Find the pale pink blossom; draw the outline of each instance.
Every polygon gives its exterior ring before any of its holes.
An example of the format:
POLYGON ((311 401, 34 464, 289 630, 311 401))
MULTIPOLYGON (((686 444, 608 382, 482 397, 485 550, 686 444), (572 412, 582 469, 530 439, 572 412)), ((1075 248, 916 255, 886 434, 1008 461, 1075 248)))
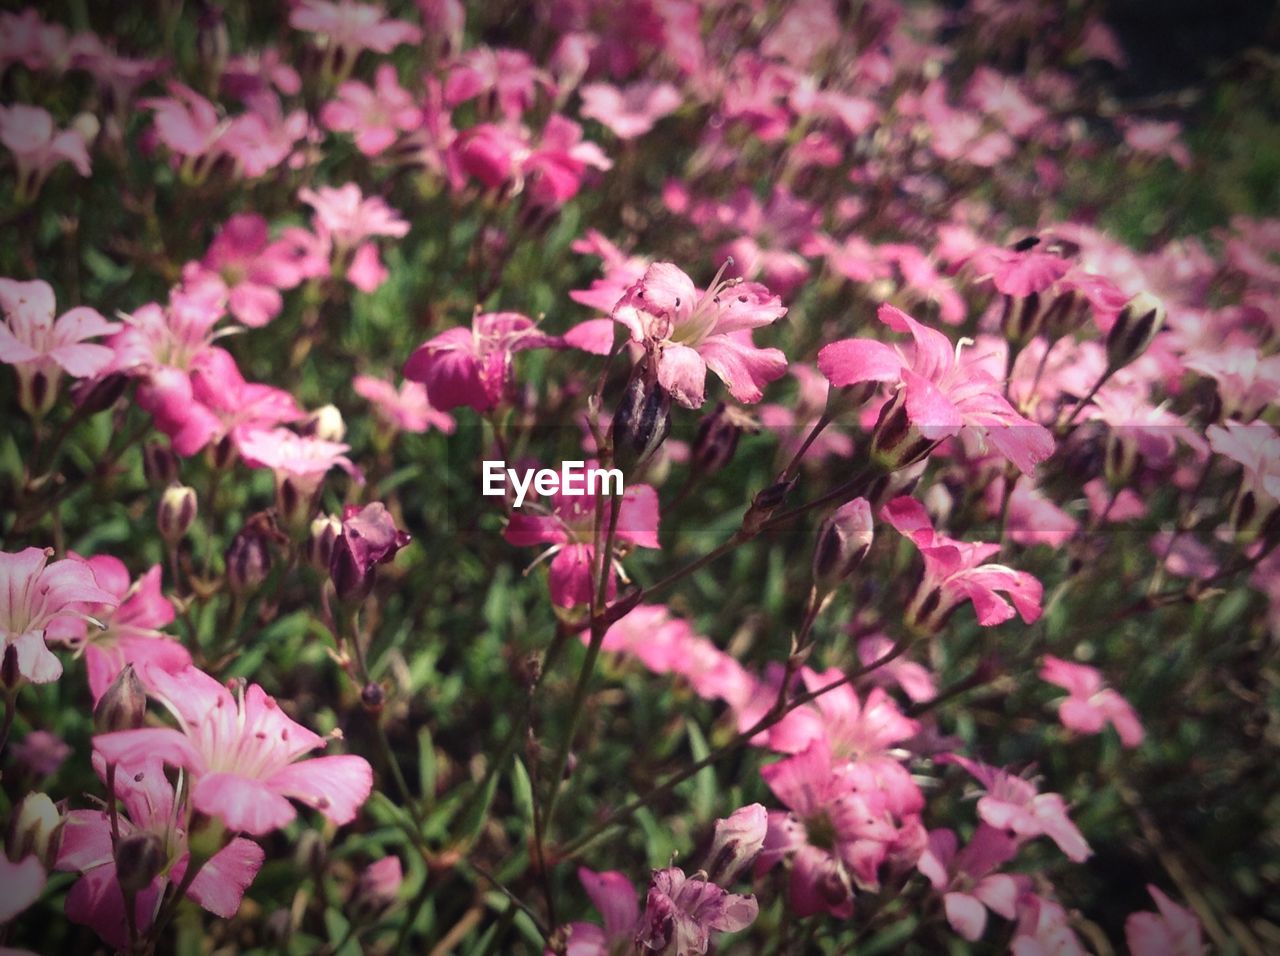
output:
POLYGON ((554 86, 547 74, 536 66, 528 53, 517 49, 495 49, 483 46, 477 46, 465 52, 449 67, 444 86, 444 101, 450 107, 491 94, 503 116, 509 121, 516 122, 533 106, 539 88, 552 92, 554 86))
MULTIPOLYGON (((868 676, 869 681, 882 685, 897 685, 911 701, 919 703, 933 699, 937 693, 936 682, 932 673, 924 666, 908 659, 904 655, 879 664, 868 676)), ((894 649, 894 641, 882 634, 874 634, 859 639, 857 647, 858 659, 864 668, 884 660, 894 649)))
POLYGON ((1058 703, 1058 715, 1064 727, 1081 734, 1098 734, 1108 722, 1114 727, 1125 747, 1139 747, 1145 736, 1139 717, 1127 700, 1114 690, 1104 686, 1102 676, 1096 668, 1066 661, 1052 655, 1045 655, 1039 678, 1068 690, 1069 696, 1058 703))
POLYGON ((1173 902, 1158 887, 1148 884, 1147 888, 1157 907, 1157 912, 1142 912, 1131 914, 1125 922, 1125 937, 1131 956, 1202 956, 1206 951, 1200 922, 1194 912, 1173 902))
POLYGON ((982 823, 965 848, 958 852, 958 838, 949 828, 929 831, 927 848, 917 863, 919 870, 943 896, 944 911, 951 927, 966 940, 974 942, 981 938, 986 928, 989 910, 1011 921, 1017 914, 1017 903, 1025 877, 994 872, 1017 853, 1017 841, 998 829, 982 823))
MULTIPOLYGON (((34 854, 15 862, 11 861, 6 854, 0 854, 0 885, 6 889, 0 896, 0 926, 7 923, 38 900, 44 890, 47 878, 44 866, 34 854)), ((6 954, 13 953, 17 956, 23 951, 0 950, 6 954)))
POLYGON ((141 674, 150 692, 176 719, 178 728, 145 728, 95 736, 95 751, 110 763, 132 765, 155 759, 191 773, 191 803, 197 811, 220 818, 230 830, 260 836, 289 824, 297 815, 290 798, 321 811, 335 825, 351 822, 372 789, 372 770, 365 759, 352 755, 327 756, 302 760, 298 759, 325 744, 325 740, 286 716, 275 701, 257 685, 239 686, 235 692, 193 667, 173 675, 151 668, 141 674))
POLYGON ((269 240, 267 220, 254 212, 233 215, 218 231, 200 264, 204 268, 218 274, 228 288, 228 309, 235 318, 247 326, 255 328, 266 325, 279 314, 283 306, 282 291, 295 287, 304 278, 296 253, 287 242, 269 240))
POLYGON ((1089 951, 1084 948, 1075 932, 1071 928, 1068 914, 1060 904, 1028 891, 1021 896, 1018 902, 1018 923, 1010 950, 1011 956, 1088 956, 1089 951))
POLYGON ((362 471, 344 454, 350 450, 350 445, 310 436, 302 436, 286 427, 248 429, 239 437, 238 445, 241 456, 250 467, 271 469, 275 474, 278 490, 288 482, 300 499, 308 499, 316 493, 326 474, 333 468, 340 468, 358 483, 363 481, 362 471))
POLYGON ((45 644, 48 630, 66 618, 83 618, 82 605, 87 604, 116 606, 118 597, 97 584, 92 570, 84 561, 62 560, 48 563, 53 550, 32 547, 16 553, 0 552, 0 635, 5 656, 12 646, 19 674, 34 683, 50 683, 62 675, 62 664, 45 644))
POLYGON ((681 94, 672 84, 664 82, 638 81, 624 88, 605 83, 593 83, 582 86, 579 91, 582 98, 581 116, 599 121, 621 140, 633 139, 648 133, 659 120, 675 111, 681 104, 681 94))
POLYGON ((376 156, 392 145, 402 132, 412 131, 422 124, 422 111, 409 93, 399 85, 394 65, 382 64, 376 69, 374 89, 359 81, 346 81, 339 86, 335 99, 323 104, 320 115, 321 121, 329 130, 352 133, 357 149, 366 156, 376 156))
POLYGON ((140 107, 155 110, 154 130, 161 143, 176 155, 193 159, 206 158, 211 162, 221 151, 221 141, 229 126, 229 122, 221 117, 215 105, 189 87, 171 80, 167 86, 169 96, 147 98, 137 102, 140 107))
POLYGON ((1004 397, 1001 384, 979 365, 962 361, 957 348, 942 334, 919 323, 901 310, 886 304, 879 307, 879 319, 895 331, 911 333, 915 346, 909 356, 901 348, 870 339, 847 339, 825 346, 818 355, 818 366, 835 387, 843 387, 864 382, 885 382, 899 387, 895 401, 886 406, 881 418, 887 430, 893 423, 893 415, 901 410, 924 443, 935 443, 971 427, 986 435, 1000 452, 1027 474, 1053 453, 1054 441, 1048 430, 1018 414, 1004 397))
POLYGON ((273 92, 266 91, 249 95, 247 102, 250 109, 231 120, 221 141, 221 149, 235 161, 238 174, 250 179, 261 177, 292 161, 296 144, 306 136, 310 129, 310 122, 305 111, 297 108, 285 114, 280 98, 273 92))
POLYGON ((786 358, 778 348, 758 348, 751 339, 752 330, 772 324, 787 313, 779 299, 760 284, 716 278, 709 289, 699 292, 689 277, 673 263, 654 263, 614 308, 613 318, 627 328, 633 342, 643 345, 656 368, 659 383, 681 404, 692 409, 703 405, 707 370, 714 372, 738 401, 753 403, 761 400, 763 386, 781 376, 786 370, 786 358))
POLYGON ((64 161, 70 163, 82 177, 90 175, 90 159, 84 136, 74 126, 64 130, 58 130, 51 115, 43 108, 20 104, 0 107, 0 142, 12 152, 17 171, 18 184, 17 194, 20 199, 34 198, 51 172, 64 161))
POLYGON ((315 226, 323 233, 328 235, 339 249, 353 249, 366 239, 373 237, 385 237, 402 238, 409 230, 409 224, 379 196, 364 197, 358 185, 353 182, 337 187, 302 188, 298 194, 299 198, 313 208, 315 226))
POLYGON ((385 11, 380 5, 349 0, 301 0, 289 14, 289 25, 296 29, 316 34, 326 48, 341 51, 348 71, 356 55, 366 49, 379 53, 388 53, 401 44, 416 44, 421 38, 421 29, 406 21, 386 17, 385 11))
MULTIPOLYGON (((163 858, 162 872, 138 892, 134 900, 136 929, 144 934, 151 929, 164 892, 171 885, 181 885, 189 865, 188 832, 190 813, 184 802, 178 801, 160 760, 143 758, 115 776, 123 811, 114 819, 120 841, 151 836, 157 839, 163 858)), ((117 875, 111 815, 105 810, 71 810, 67 815, 56 865, 59 870, 78 872, 81 876, 68 893, 65 912, 70 921, 91 927, 110 947, 127 948, 129 940, 126 903, 117 875)), ((264 862, 263 848, 249 840, 237 836, 202 865, 186 891, 186 896, 214 915, 228 920, 237 913, 242 897, 264 862)), ((105 769, 100 756, 94 762, 101 775, 105 769)))
POLYGON ((1000 544, 960 542, 937 532, 922 504, 914 498, 902 495, 887 504, 883 513, 886 521, 915 544, 924 558, 924 575, 907 611, 908 619, 926 630, 936 632, 954 610, 967 600, 973 603, 979 624, 988 627, 1003 623, 1017 614, 1027 623, 1033 623, 1040 618, 1043 585, 1030 574, 985 561, 999 552, 1000 544))
POLYGON ((399 430, 420 433, 435 429, 451 435, 456 426, 452 416, 435 408, 430 403, 425 385, 415 381, 403 381, 398 390, 391 382, 368 375, 356 375, 351 386, 356 393, 370 402, 379 416, 399 430))

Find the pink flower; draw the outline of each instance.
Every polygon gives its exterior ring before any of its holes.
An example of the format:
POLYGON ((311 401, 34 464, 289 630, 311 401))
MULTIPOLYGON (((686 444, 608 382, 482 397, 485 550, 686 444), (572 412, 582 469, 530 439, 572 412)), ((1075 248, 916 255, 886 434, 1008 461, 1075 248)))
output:
MULTIPOLYGON (((799 449, 826 408, 829 386, 825 378, 810 365, 798 363, 791 365, 789 372, 796 380, 798 387, 796 397, 791 405, 779 404, 762 404, 757 413, 762 426, 778 435, 780 460, 789 461, 799 449)), ((854 443, 849 435, 833 427, 827 427, 811 442, 802 459, 806 463, 817 464, 828 458, 847 458, 853 453, 854 443)))
POLYGON ((943 896, 944 911, 952 928, 966 940, 974 942, 981 938, 986 926, 988 909, 1009 920, 1015 919, 1020 888, 1020 877, 992 872, 1013 858, 1017 851, 1016 841, 999 829, 982 824, 962 851, 957 854, 958 840, 955 833, 948 829, 930 830, 927 848, 917 863, 919 870, 943 896))
MULTIPOLYGON (((1008 503, 1007 528, 1009 539, 1024 546, 1043 544, 1055 548, 1062 548, 1079 530, 1079 522, 1060 508, 1036 488, 1034 483, 1028 476, 1018 476, 1015 481, 1008 503)), ((1004 485, 1002 481, 992 481, 989 486, 989 500, 993 516, 998 516, 1004 485)))
POLYGON ((341 51, 348 71, 356 55, 365 48, 378 53, 390 53, 397 45, 418 43, 421 38, 421 29, 406 21, 388 18, 380 5, 352 0, 301 0, 289 15, 289 25, 296 29, 317 34, 324 38, 325 47, 341 51))
POLYGON ((31 547, 17 553, 0 552, 0 631, 5 655, 13 648, 19 673, 34 683, 51 683, 62 674, 62 665, 45 644, 47 629, 67 618, 83 618, 81 607, 84 603, 115 606, 118 602, 117 596, 98 585, 90 568, 84 561, 64 560, 48 563, 52 550, 31 547))
POLYGON ((582 103, 580 110, 581 116, 599 121, 620 139, 632 139, 648 133, 658 120, 675 111, 681 104, 681 94, 672 84, 663 82, 640 81, 621 88, 604 83, 587 84, 580 88, 582 103))
POLYGON ((222 150, 235 160, 238 174, 251 179, 263 176, 290 161, 296 144, 308 134, 310 123, 306 112, 300 108, 285 114, 279 97, 268 90, 248 96, 249 111, 237 116, 231 120, 221 141, 222 150))
POLYGON ((228 307, 233 316, 245 325, 255 328, 264 326, 279 314, 284 304, 280 292, 295 287, 303 278, 296 253, 286 242, 270 242, 267 221, 256 213, 243 213, 231 217, 222 227, 214 238, 201 262, 203 267, 219 275, 228 288, 228 307))
POLYGON ((757 874, 766 871, 786 858, 791 860, 789 903, 798 917, 826 911, 839 918, 848 918, 853 912, 853 884, 873 888, 878 886, 877 868, 885 856, 886 846, 898 838, 898 831, 887 811, 877 807, 876 800, 853 790, 850 780, 839 772, 825 740, 818 738, 800 753, 764 767, 761 773, 767 785, 790 812, 770 811, 768 836, 756 865, 757 874))
POLYGON ((1067 913, 1060 904, 1043 898, 1028 891, 1018 901, 1018 923, 1010 951, 1013 956, 1089 956, 1071 927, 1067 913))
POLYGON ((0 853, 0 885, 6 889, 0 896, 0 925, 7 923, 34 903, 43 893, 46 883, 46 875, 44 867, 36 855, 30 855, 17 862, 10 861, 6 855, 0 853))
POLYGON ((430 405, 445 412, 465 405, 481 412, 491 411, 505 399, 513 379, 513 355, 529 349, 557 346, 559 340, 539 332, 534 321, 517 312, 480 313, 473 320, 470 328, 460 326, 444 331, 417 348, 408 359, 404 368, 405 378, 425 384, 430 405))
POLYGON ((1234 421, 1228 421, 1221 425, 1210 425, 1205 432, 1213 451, 1241 465, 1244 472, 1239 494, 1251 494, 1255 499, 1255 507, 1262 505, 1273 506, 1280 498, 1280 434, 1261 420, 1247 425, 1234 421))
MULTIPOLYGON (((594 529, 597 496, 593 494, 569 495, 559 491, 539 513, 517 510, 512 513, 504 536, 508 543, 520 547, 552 545, 538 560, 550 558, 549 587, 553 603, 559 607, 569 608, 593 604, 596 586, 592 571, 595 558, 594 529)), ((659 509, 657 493, 651 486, 640 484, 627 488, 620 502, 612 502, 604 509, 607 517, 610 507, 617 507, 616 546, 660 548, 658 537, 659 509)), ((613 598, 616 587, 614 556, 610 555, 606 598, 613 598)), ((588 468, 595 466, 596 462, 586 462, 588 468)))
POLYGON ((320 115, 321 122, 330 130, 353 133, 357 149, 366 156, 376 156, 392 145, 401 132, 410 132, 422 124, 422 112, 410 94, 399 85, 395 68, 392 64, 380 64, 375 75, 375 89, 357 80, 341 83, 335 99, 323 104, 320 115))
POLYGON ((520 170, 531 202, 537 205, 558 208, 578 194, 589 167, 605 172, 613 166, 611 162, 597 144, 583 139, 582 130, 579 124, 559 114, 553 114, 546 122, 539 140, 520 161, 520 170))
POLYGON ((603 927, 584 922, 571 923, 566 953, 570 956, 609 956, 617 952, 624 952, 634 944, 639 916, 639 909, 634 886, 624 874, 616 871, 596 872, 581 866, 577 875, 584 889, 603 918, 603 927))
MULTIPOLYGON (((305 417, 291 393, 265 384, 246 382, 229 352, 219 348, 210 348, 193 361, 190 376, 192 398, 211 416, 207 440, 216 441, 228 436, 238 451, 251 433, 298 421, 305 417)), ((194 453, 186 440, 191 432, 184 432, 174 441, 175 449, 180 455, 194 453)))
POLYGON ((602 313, 610 314, 632 285, 641 279, 650 263, 647 258, 628 255, 602 234, 595 230, 588 230, 584 237, 574 241, 572 249, 580 254, 597 256, 603 260, 604 277, 593 280, 590 288, 583 290, 571 290, 568 295, 572 300, 602 313))
MULTIPOLYGON (((190 810, 176 799, 174 788, 166 778, 160 759, 143 759, 115 776, 124 811, 116 816, 120 841, 154 839, 163 858, 162 872, 138 892, 134 902, 137 931, 145 934, 151 927, 165 889, 181 884, 191 860, 187 845, 190 810)), ((73 810, 66 815, 56 869, 81 873, 66 899, 66 914, 72 922, 89 926, 110 946, 126 949, 129 939, 125 900, 117 875, 110 814, 103 810, 73 810)), ((264 861, 263 848, 248 840, 236 837, 203 865, 187 889, 186 896, 213 914, 228 920, 236 914, 245 891, 252 882, 264 861)), ((100 773, 104 772, 100 757, 94 761, 100 773)))
POLYGON ((448 434, 452 434, 456 426, 452 416, 433 407, 429 400, 426 388, 421 382, 404 381, 398 389, 391 383, 369 375, 358 375, 352 381, 353 390, 359 395, 372 403, 379 416, 400 430, 418 433, 427 432, 433 428, 448 434))
POLYGON ((54 320, 55 300, 52 288, 42 280, 23 282, 0 278, 0 309, 4 314, 4 322, 0 323, 0 361, 15 366, 24 407, 39 413, 47 412, 57 395, 57 382, 63 371, 76 378, 90 377, 105 371, 115 355, 109 346, 87 342, 91 338, 116 332, 121 325, 106 320, 92 308, 75 307, 54 320))
POLYGON ((149 728, 98 735, 94 740, 95 750, 110 763, 133 765, 153 758, 191 773, 191 801, 197 811, 220 818, 230 830, 259 836, 285 826, 297 816, 290 798, 317 809, 338 826, 351 822, 372 789, 372 771, 367 761, 355 755, 328 756, 299 761, 299 757, 324 745, 325 740, 288 718, 259 685, 239 686, 235 697, 224 685, 193 667, 174 675, 152 668, 142 675, 150 691, 177 720, 178 728, 149 728))
POLYGON ((954 754, 944 754, 937 758, 939 762, 953 763, 964 768, 982 784, 986 792, 979 798, 977 806, 978 816, 984 823, 1011 834, 1021 843, 1041 835, 1050 837, 1073 862, 1082 862, 1093 854, 1081 833, 1067 815, 1067 804, 1058 793, 1038 793, 1034 782, 1014 775, 1003 769, 994 767, 954 754))
POLYGON ((299 198, 314 209, 314 221, 320 234, 328 236, 339 250, 354 249, 367 238, 382 236, 400 238, 409 232, 409 225, 378 196, 363 198, 358 184, 348 183, 339 187, 302 188, 298 194, 299 198))
POLYGON ((377 565, 388 563, 411 541, 410 535, 397 527, 391 515, 381 502, 374 502, 362 507, 349 504, 344 510, 340 532, 333 546, 329 568, 339 598, 345 600, 355 596, 362 598, 368 595, 373 585, 377 565))
POLYGON ((70 162, 81 176, 90 175, 90 160, 84 136, 74 127, 59 131, 54 124, 52 116, 42 108, 20 104, 0 107, 0 142, 13 153, 18 179, 17 194, 20 200, 34 198, 51 172, 62 162, 70 162))
POLYGON ((707 953, 714 933, 739 931, 751 925, 759 914, 755 896, 730 893, 713 883, 695 876, 691 878, 675 866, 653 871, 648 888, 645 909, 639 919, 635 939, 637 950, 695 956, 707 953))
POLYGON ((632 341, 644 345, 651 361, 656 364, 659 383, 680 403, 691 409, 703 404, 707 369, 719 376, 735 399, 749 404, 761 400, 763 386, 784 374, 787 360, 779 349, 755 347, 750 331, 777 321, 788 310, 762 285, 731 280, 721 283, 719 274, 707 291, 699 292, 690 278, 673 263, 654 263, 614 308, 613 318, 629 330, 632 341))
POLYGON ((1192 911, 1173 903, 1158 887, 1149 884, 1147 888, 1157 906, 1157 913, 1143 912, 1131 914, 1125 922, 1125 938, 1132 956, 1202 956, 1205 950, 1200 922, 1192 911))
MULTIPOLYGON (((878 666, 867 678, 875 684, 897 684, 912 702, 931 701, 937 694, 936 682, 931 672, 925 666, 900 656, 878 666)), ((862 666, 866 667, 884 659, 893 651, 893 640, 882 634, 873 634, 859 640, 857 647, 858 658, 862 666)))
POLYGON ((1070 695, 1058 704, 1059 717, 1064 727, 1078 733, 1091 735, 1099 733, 1109 721, 1119 734, 1122 744, 1126 747, 1137 747, 1144 740, 1144 732, 1138 716, 1129 703, 1117 691, 1104 687, 1101 673, 1094 668, 1069 662, 1051 655, 1045 655, 1040 673, 1040 679, 1066 689, 1070 695))
POLYGON ((44 730, 36 730, 29 733, 19 742, 13 745, 12 752, 15 761, 26 768, 37 777, 53 776, 72 753, 71 747, 57 735, 44 730))
POLYGON ((1192 157, 1186 145, 1180 140, 1181 126, 1176 122, 1167 122, 1127 120, 1122 124, 1125 143, 1136 153, 1153 156, 1166 156, 1184 170, 1192 165, 1192 157))
POLYGON ((175 155, 194 159, 207 158, 206 168, 220 151, 220 142, 230 124, 221 118, 214 104, 190 88, 175 81, 170 81, 167 86, 169 96, 138 100, 139 107, 155 110, 154 127, 157 138, 175 155))
POLYGON ((1033 623, 1040 617, 1043 586, 1032 575, 997 564, 982 563, 1000 551, 1000 544, 959 542, 936 532, 923 505, 913 497, 901 496, 890 501, 884 508, 884 518, 897 530, 912 541, 921 552, 925 565, 924 576, 907 611, 907 619, 927 631, 936 633, 955 609, 966 600, 972 601, 980 625, 987 627, 1005 622, 1018 613, 1026 623, 1033 623), (1001 597, 1000 593, 1008 594, 1008 601, 1001 597))
POLYGON ((333 468, 341 468, 358 483, 363 483, 363 473, 345 454, 351 448, 346 444, 298 434, 286 428, 248 429, 238 438, 240 455, 250 467, 270 468, 275 475, 278 498, 284 515, 294 514, 297 508, 302 507, 309 511, 310 503, 315 497, 326 474, 333 468))
POLYGON ((914 431, 926 448, 967 428, 975 428, 987 435, 998 450, 1024 472, 1031 472, 1036 464, 1053 454, 1053 438, 1045 428, 1019 415, 1002 395, 1001 385, 978 365, 962 363, 957 351, 943 334, 924 326, 894 306, 881 305, 878 318, 895 331, 911 333, 915 346, 909 358, 898 348, 871 339, 847 339, 825 346, 819 353, 818 366, 836 388, 867 382, 886 382, 899 386, 895 400, 886 406, 877 427, 888 452, 910 444, 909 432, 914 431), (900 428, 894 418, 906 412, 900 428))
POLYGON ((491 93, 504 117, 510 121, 517 121, 533 106, 539 86, 549 91, 555 89, 550 79, 534 62, 525 51, 514 49, 495 49, 479 46, 467 51, 450 66, 444 85, 444 102, 451 107, 491 93))
POLYGON ((191 665, 191 656, 178 640, 161 631, 175 620, 174 608, 161 592, 161 568, 157 564, 132 583, 124 563, 112 556, 100 555, 85 559, 73 553, 68 559, 82 562, 90 569, 99 587, 114 597, 112 603, 86 603, 78 606, 81 615, 90 616, 103 627, 88 627, 84 617, 66 617, 52 623, 46 633, 46 639, 67 642, 85 658, 91 695, 95 706, 126 664, 132 663, 140 670, 147 664, 173 673, 191 665))

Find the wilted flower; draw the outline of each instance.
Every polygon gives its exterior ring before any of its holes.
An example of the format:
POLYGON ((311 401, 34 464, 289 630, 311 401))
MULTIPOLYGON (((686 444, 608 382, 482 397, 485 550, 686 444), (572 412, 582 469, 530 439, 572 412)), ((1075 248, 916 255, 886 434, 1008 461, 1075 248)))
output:
POLYGON ((411 539, 407 533, 397 528, 391 515, 382 503, 375 502, 363 507, 347 506, 341 524, 341 532, 334 542, 328 570, 340 600, 360 599, 367 596, 373 588, 377 565, 391 561, 399 550, 407 545, 411 539))
POLYGON ((699 956, 708 952, 713 933, 741 931, 753 923, 758 915, 758 905, 754 896, 733 894, 698 876, 689 877, 675 866, 654 871, 649 884, 645 908, 640 916, 634 942, 641 952, 673 953, 677 956, 699 956))

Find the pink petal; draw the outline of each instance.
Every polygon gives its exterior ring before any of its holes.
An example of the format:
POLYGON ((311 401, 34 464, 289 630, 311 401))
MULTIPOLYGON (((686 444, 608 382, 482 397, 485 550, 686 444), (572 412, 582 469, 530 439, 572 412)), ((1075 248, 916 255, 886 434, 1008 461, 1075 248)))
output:
POLYGON ((635 888, 625 875, 618 871, 596 872, 581 866, 578 871, 578 877, 590 899, 603 918, 605 936, 611 941, 623 939, 634 934, 639 917, 639 910, 635 888))
POLYGON ((141 766, 152 760, 159 760, 170 766, 183 768, 198 774, 204 770, 204 759, 187 736, 172 728, 144 728, 97 735, 93 739, 94 750, 108 763, 131 767, 141 766))
POLYGON ((696 408, 703 405, 707 364, 698 352, 687 346, 671 344, 663 347, 658 362, 658 381, 672 396, 676 401, 688 408, 696 408))
POLYGON ((987 920, 987 911, 980 901, 967 894, 954 892, 944 895, 944 906, 948 922, 961 937, 971 942, 975 942, 982 936, 987 920))
POLYGON ((901 357, 896 350, 882 342, 868 339, 847 339, 827 345, 819 351, 817 363, 819 368, 834 387, 843 387, 867 381, 885 382, 898 380, 903 366, 901 357))
POLYGON ((264 861, 264 852, 259 845, 243 838, 237 838, 220 851, 201 868, 189 887, 187 895, 209 912, 224 919, 231 919, 238 910, 244 893, 255 878, 264 861))
POLYGON ((230 830, 242 832, 253 836, 264 835, 287 825, 297 816, 291 803, 266 782, 226 772, 205 773, 196 780, 192 793, 193 805, 202 812, 220 818, 230 830))
POLYGON ((722 380, 732 396, 742 403, 754 403, 762 399, 762 387, 785 374, 787 366, 786 356, 776 348, 757 348, 746 336, 715 335, 703 342, 697 350, 708 368, 722 380))
POLYGON ((335 755, 308 759, 291 764, 275 772, 267 781, 267 785, 276 792, 292 798, 318 810, 334 824, 343 825, 353 820, 371 792, 373 780, 371 765, 364 758, 353 755, 335 755))

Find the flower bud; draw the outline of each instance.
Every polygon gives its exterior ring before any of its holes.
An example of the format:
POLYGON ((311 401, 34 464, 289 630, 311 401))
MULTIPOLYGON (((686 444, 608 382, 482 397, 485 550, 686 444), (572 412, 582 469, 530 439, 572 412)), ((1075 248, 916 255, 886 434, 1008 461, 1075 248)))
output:
POLYGON ((1004 295, 1001 322, 1001 332, 1012 348, 1019 350, 1024 347, 1038 335, 1043 325, 1044 314, 1039 293, 1032 292, 1026 296, 1020 297, 1004 295))
POLYGON ((321 515, 312 520, 307 543, 307 557, 312 566, 323 571, 328 571, 335 543, 342 530, 341 520, 335 515, 321 515))
POLYGON ((175 546, 187 533, 194 521, 197 514, 197 497, 194 489, 186 485, 173 484, 166 489, 161 498, 157 513, 157 523, 161 536, 169 547, 175 546))
POLYGON ((6 850, 10 860, 15 862, 34 854, 46 868, 51 867, 56 859, 64 820, 50 797, 43 793, 28 793, 14 809, 6 850))
POLYGON ((3 656, 0 660, 0 689, 9 694, 14 693, 24 685, 26 681, 19 669, 16 646, 12 643, 4 647, 3 656))
POLYGON ((272 560, 267 538, 256 530, 246 527, 235 535, 225 555, 227 581, 234 594, 243 595, 254 590, 262 584, 270 571, 272 560))
POLYGON ((234 441, 229 433, 212 445, 210 450, 211 464, 214 469, 220 471, 226 471, 234 464, 238 456, 238 450, 234 441))
POLYGON ((358 880, 352 899, 353 909, 365 914, 375 914, 395 903, 403 883, 403 869, 399 857, 392 855, 372 863, 363 870, 358 880))
POLYGON ((822 591, 829 591, 852 574, 865 556, 873 541, 873 522, 870 504, 865 498, 858 497, 843 505, 824 521, 819 531, 812 562, 812 572, 815 585, 822 591))
POLYGON ((123 668, 95 706, 93 713, 94 731, 99 734, 138 729, 144 725, 147 702, 146 692, 130 662, 123 668))
POLYGON ((144 475, 149 484, 158 487, 165 487, 177 483, 179 475, 179 463, 169 443, 149 442, 144 445, 142 450, 144 475))
POLYGON ((1125 367, 1143 354, 1152 342, 1164 323, 1166 311, 1161 301, 1149 293, 1143 291, 1131 299, 1120 312, 1107 337, 1106 346, 1108 366, 1112 371, 1125 367))
POLYGON ((1104 476, 1109 486, 1117 490, 1127 486, 1135 473, 1138 465, 1139 451, 1137 443, 1132 434, 1125 434, 1129 430, 1122 428, 1114 428, 1108 431, 1104 454, 1104 476))
POLYGON ((128 378, 122 373, 114 372, 102 377, 82 380, 72 388, 72 396, 80 413, 84 415, 92 415, 111 408, 123 394, 128 384, 128 378))
POLYGON ((202 3, 196 19, 197 32, 196 39, 196 48, 202 70, 211 87, 215 88, 225 69, 230 52, 229 36, 225 21, 221 11, 216 4, 202 3))
POLYGON ((361 704, 368 713, 379 713, 385 705, 386 695, 381 685, 375 682, 369 682, 361 689, 361 704))
POLYGON ((1057 294, 1043 310, 1041 326, 1045 336, 1052 342, 1074 333, 1084 325, 1090 314, 1090 304, 1087 297, 1076 289, 1067 289, 1057 294))
POLYGON ((164 868, 168 862, 164 841, 159 834, 143 830, 121 837, 115 848, 116 875, 121 889, 126 895, 135 894, 148 887, 164 868))
POLYGON ((711 413, 701 420, 690 452, 690 462, 694 471, 701 474, 713 474, 731 461, 743 432, 757 430, 756 423, 745 411, 721 401, 711 413))
POLYGON ((648 377, 642 371, 632 377, 615 412, 610 431, 614 461, 624 472, 632 473, 649 461, 668 436, 671 427, 670 414, 670 394, 656 382, 646 382, 648 377))
POLYGON ((337 407, 331 404, 326 404, 309 415, 300 428, 301 434, 310 436, 326 441, 341 442, 345 436, 346 432, 344 419, 337 407))
POLYGON ((875 394, 880 382, 868 381, 842 387, 832 386, 828 389, 825 410, 825 414, 833 419, 863 407, 875 394))
POLYGON ((344 516, 341 535, 334 542, 329 566, 330 576, 339 599, 346 602, 363 600, 371 592, 375 582, 377 565, 391 561, 397 552, 411 542, 411 536, 396 527, 393 518, 382 503, 375 502, 361 508, 349 505, 344 516))
POLYGON ((767 829, 767 813, 761 804, 751 804, 736 811, 727 818, 717 821, 712 845, 703 868, 708 873, 707 880, 723 887, 728 886, 740 872, 750 865, 762 849, 767 829))
POLYGON ((895 471, 924 460, 937 445, 939 441, 925 438, 910 421, 906 407, 906 389, 901 389, 882 409, 873 430, 870 450, 872 459, 885 471, 895 471))

